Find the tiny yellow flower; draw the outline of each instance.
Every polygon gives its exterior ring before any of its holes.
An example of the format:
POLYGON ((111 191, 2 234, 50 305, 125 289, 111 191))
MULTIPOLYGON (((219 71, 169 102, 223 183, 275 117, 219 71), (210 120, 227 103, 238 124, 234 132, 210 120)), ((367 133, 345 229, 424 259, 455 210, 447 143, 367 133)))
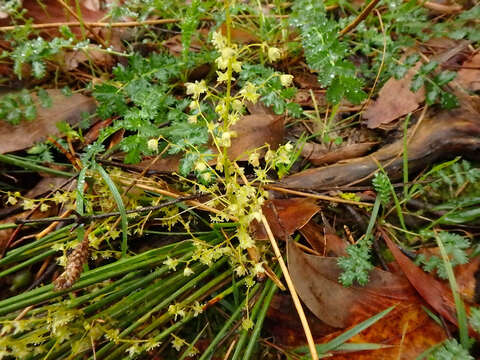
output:
POLYGON ((271 62, 275 62, 276 60, 280 59, 281 55, 281 53, 279 49, 275 47, 269 47, 268 52, 268 57, 271 62))
POLYGON ((187 96, 188 95, 193 95, 194 99, 198 99, 201 94, 207 91, 207 87, 204 79, 200 81, 195 81, 195 83, 185 83, 187 96))
POLYGON ((30 210, 34 208, 35 206, 35 204, 33 200, 29 199, 25 199, 23 205, 23 209, 26 210, 30 210))
POLYGON ((259 154, 256 152, 254 152, 249 155, 248 161, 252 166, 257 167, 260 165, 259 160, 259 154))
POLYGON ((179 262, 178 259, 173 259, 169 257, 166 258, 168 259, 164 261, 163 264, 167 266, 170 269, 175 271, 177 266, 179 262))
POLYGON ((195 170, 200 171, 198 172, 202 172, 207 169, 207 165, 205 164, 206 163, 200 160, 195 163, 195 170))
MULTIPOLYGON (((227 72, 223 72, 217 71, 217 81, 218 83, 227 82, 228 80, 228 76, 227 72)), ((233 80, 234 80, 234 78, 230 79, 233 80)))
POLYGON ((243 109, 243 105, 241 101, 237 99, 234 99, 231 105, 233 110, 239 112, 241 112, 243 109))
POLYGON ((48 204, 44 203, 42 203, 40 207, 40 211, 43 212, 47 211, 50 207, 48 204))
POLYGON ((189 107, 192 110, 198 109, 199 108, 199 104, 198 101, 194 100, 190 102, 189 107))
POLYGON ((235 72, 240 73, 242 70, 242 63, 238 61, 234 61, 233 63, 232 61, 232 70, 235 72))
POLYGON ((252 328, 253 328, 253 321, 249 318, 247 318, 242 321, 242 327, 244 330, 248 330, 252 328))
POLYGON ((11 195, 9 195, 7 200, 7 204, 14 205, 18 202, 17 198, 11 195))
POLYGON ((172 341, 171 343, 173 347, 174 348, 178 351, 180 351, 184 344, 183 340, 177 337, 175 337, 172 341))
POLYGON ((222 50, 226 45, 226 38, 219 32, 214 32, 212 35, 212 42, 216 49, 218 50, 222 50))
POLYGON ((157 152, 158 150, 158 140, 156 139, 149 139, 147 143, 147 145, 148 149, 154 152, 157 152))
POLYGON ((285 87, 289 87, 291 85, 293 78, 293 76, 288 74, 282 74, 280 77, 281 84, 285 87))
POLYGON ((256 92, 257 88, 255 85, 250 82, 247 82, 245 86, 241 89, 239 93, 246 99, 252 102, 252 103, 256 103, 260 96, 261 95, 256 92))
POLYGON ((190 123, 195 124, 193 123, 197 123, 197 115, 191 115, 187 117, 187 121, 190 123))
POLYGON ((195 273, 193 271, 190 267, 186 266, 183 273, 184 273, 184 276, 187 277, 195 273))

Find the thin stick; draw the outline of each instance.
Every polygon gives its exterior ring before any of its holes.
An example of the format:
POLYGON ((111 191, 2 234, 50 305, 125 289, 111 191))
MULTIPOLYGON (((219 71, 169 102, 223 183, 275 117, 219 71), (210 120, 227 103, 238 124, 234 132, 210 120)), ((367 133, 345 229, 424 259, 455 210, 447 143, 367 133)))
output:
MULTIPOLYGON (((111 212, 95 215, 89 215, 69 217, 64 217, 72 212, 69 210, 60 217, 37 219, 17 219, 16 222, 20 224, 35 223, 47 223, 54 222, 58 224, 58 222, 69 222, 88 223, 94 220, 103 219, 108 218, 114 216, 119 216, 121 212, 111 212)), ((159 204, 160 205, 148 206, 126 211, 126 214, 130 214, 142 212, 147 211, 153 211, 162 209, 164 207, 176 204, 177 203, 197 198, 203 195, 196 194, 189 196, 183 197, 179 197, 173 200, 159 204)))
POLYGON ((61 4, 67 11, 70 15, 74 17, 79 23, 79 25, 83 25, 94 37, 103 47, 107 48, 107 44, 104 41, 87 23, 83 22, 81 18, 72 10, 68 4, 67 4, 62 0, 57 0, 57 2, 61 4))
POLYGON ((363 21, 373 9, 377 4, 380 0, 372 0, 362 11, 352 22, 343 29, 340 31, 339 36, 340 37, 346 34, 351 31, 363 21))
MULTIPOLYGON (((174 18, 168 19, 160 19, 139 21, 117 22, 82 22, 84 23, 76 22, 56 22, 39 24, 21 25, 13 25, 0 27, 0 31, 9 31, 22 28, 27 26, 34 29, 42 29, 57 28, 61 26, 78 27, 82 25, 87 27, 96 28, 94 27, 111 28, 132 27, 150 25, 155 25, 177 23, 182 21, 182 19, 174 18)), ((271 17, 279 19, 284 19, 289 17, 289 15, 263 15, 266 17, 271 17)), ((243 19, 256 18, 256 15, 237 15, 235 18, 243 19)), ((327 11, 333 10, 339 6, 337 5, 326 6, 327 11)), ((200 19, 202 21, 211 21, 215 19, 212 17, 205 17, 200 19)))
POLYGON ((305 335, 306 336, 310 352, 313 360, 317 360, 319 358, 310 328, 298 296, 287 268, 270 227, 267 220, 262 213, 262 222, 265 227, 269 239, 272 245, 273 249, 281 268, 284 275, 285 279, 293 300, 295 307, 300 318, 305 335))
POLYGON ((328 201, 348 204, 355 205, 367 206, 371 207, 374 204, 363 202, 355 201, 344 199, 323 195, 315 194, 294 190, 289 189, 277 186, 269 185, 263 185, 266 189, 300 196, 307 197, 315 199, 328 201))

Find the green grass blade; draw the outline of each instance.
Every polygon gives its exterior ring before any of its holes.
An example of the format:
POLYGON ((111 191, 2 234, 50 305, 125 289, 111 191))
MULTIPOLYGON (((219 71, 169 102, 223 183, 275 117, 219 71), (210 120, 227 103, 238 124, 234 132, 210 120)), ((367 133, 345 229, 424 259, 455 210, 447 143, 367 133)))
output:
MULTIPOLYGON (((384 317, 393 310, 395 306, 392 306, 362 322, 350 329, 346 331, 334 339, 327 343, 318 345, 316 346, 318 352, 323 354, 329 351, 336 349, 341 345, 362 331, 366 329, 372 325, 376 322, 384 317)), ((309 350, 305 345, 294 350, 295 352, 300 353, 306 352, 309 350)))
POLYGON ((111 191, 120 213, 121 218, 122 238, 122 242, 121 246, 122 256, 124 257, 126 256, 128 244, 127 243, 127 239, 128 221, 124 204, 121 196, 116 186, 108 174, 101 166, 97 164, 96 167, 100 174, 111 191))

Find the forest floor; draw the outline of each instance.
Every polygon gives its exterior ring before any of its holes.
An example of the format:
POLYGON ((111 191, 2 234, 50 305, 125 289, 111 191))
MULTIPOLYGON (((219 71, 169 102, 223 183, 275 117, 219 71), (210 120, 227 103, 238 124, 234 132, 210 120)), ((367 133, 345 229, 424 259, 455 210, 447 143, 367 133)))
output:
POLYGON ((327 0, 262 1, 90 0, 6 0, 0 6, 0 359, 313 359, 472 359, 480 357, 480 89, 480 6, 477 1, 327 0))

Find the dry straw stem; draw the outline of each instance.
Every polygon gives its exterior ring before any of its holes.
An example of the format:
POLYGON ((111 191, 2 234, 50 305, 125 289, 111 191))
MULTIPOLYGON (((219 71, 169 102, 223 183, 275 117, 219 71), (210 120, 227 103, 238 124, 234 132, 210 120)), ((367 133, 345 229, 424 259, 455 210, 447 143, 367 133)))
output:
POLYGON ((100 44, 106 48, 108 46, 107 45, 104 41, 88 24, 84 23, 80 17, 62 0, 57 0, 57 2, 65 8, 69 14, 75 18, 79 23, 87 29, 100 44))
POLYGON ((377 4, 380 0, 372 0, 364 9, 352 22, 339 32, 339 36, 342 36, 346 34, 352 30, 365 19, 377 4))
POLYGON ((300 319, 307 339, 308 345, 312 359, 315 360, 319 358, 310 328, 298 296, 289 273, 278 246, 270 227, 267 220, 262 213, 262 222, 265 227, 269 239, 272 245, 273 249, 281 268, 283 273, 294 303, 296 309, 300 319))
MULTIPOLYGON (((186 194, 176 193, 168 190, 162 189, 159 187, 147 185, 139 182, 134 185, 134 186, 144 190, 152 191, 165 196, 172 197, 175 199, 180 197, 184 197, 186 194)), ((234 216, 226 214, 222 211, 207 205, 201 202, 193 200, 186 201, 186 203, 196 208, 219 215, 225 215, 232 221, 237 222, 238 218, 234 216)), ((119 178, 118 177, 118 181, 124 185, 128 186, 132 185, 130 181, 119 178)))

